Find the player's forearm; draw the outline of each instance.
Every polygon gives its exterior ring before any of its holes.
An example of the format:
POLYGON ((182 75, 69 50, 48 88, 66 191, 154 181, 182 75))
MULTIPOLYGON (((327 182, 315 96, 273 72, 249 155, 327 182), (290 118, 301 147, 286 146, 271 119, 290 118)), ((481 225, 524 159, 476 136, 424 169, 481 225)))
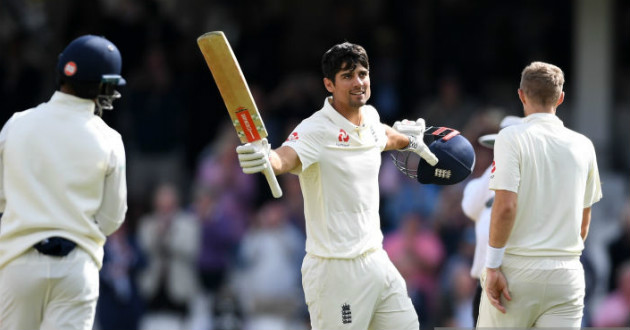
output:
POLYGON ((505 246, 512 230, 514 223, 514 216, 508 213, 499 213, 495 215, 495 212, 493 211, 491 222, 491 226, 489 240, 489 245, 496 248, 501 248, 505 246))
POLYGON ((489 246, 497 248, 501 248, 505 246, 513 228, 517 209, 517 195, 513 192, 502 190, 498 190, 495 194, 495 198, 492 210, 490 227, 489 246))
POLYGON ((288 170, 286 165, 275 150, 271 150, 269 156, 270 163, 274 172, 275 175, 286 173, 288 170))
POLYGON ((586 240, 589 231, 591 218, 591 208, 589 207, 583 209, 583 216, 581 226, 581 236, 584 242, 586 240))
POLYGON ((289 172, 297 167, 301 165, 301 163, 297 154, 291 147, 283 146, 271 151, 269 155, 270 162, 275 174, 278 175, 289 172))
POLYGON ((402 149, 408 146, 410 141, 408 136, 404 134, 398 132, 389 126, 385 125, 386 135, 388 140, 386 146, 384 150, 397 150, 402 149))

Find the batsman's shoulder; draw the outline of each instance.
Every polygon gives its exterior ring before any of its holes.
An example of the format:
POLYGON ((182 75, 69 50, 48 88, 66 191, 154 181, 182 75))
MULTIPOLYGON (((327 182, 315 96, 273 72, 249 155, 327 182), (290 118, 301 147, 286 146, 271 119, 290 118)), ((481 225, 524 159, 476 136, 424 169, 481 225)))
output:
POLYGON ((595 149, 592 140, 587 136, 581 133, 568 128, 567 129, 569 135, 570 133, 570 139, 573 141, 577 142, 578 144, 593 150, 595 149))
POLYGON ((330 119, 320 112, 317 112, 312 115, 301 122, 294 128, 293 132, 297 132, 302 135, 316 135, 327 127, 330 123, 330 119))
POLYGON ((575 135, 576 135, 578 139, 581 139, 583 143, 593 146, 593 143, 591 139, 585 135, 581 133, 574 131, 573 131, 575 135))
POLYGON ((33 110, 37 109, 35 108, 24 110, 13 113, 9 119, 7 121, 5 125, 8 125, 13 124, 25 118, 34 113, 33 110))
POLYGON ((94 116, 92 119, 95 123, 97 130, 106 136, 110 139, 118 139, 122 140, 122 136, 121 135, 118 131, 108 125, 102 118, 98 116, 94 116))
POLYGON ((92 129, 93 134, 94 134, 104 141, 108 141, 105 143, 110 146, 115 153, 123 155, 124 153, 124 145, 122 135, 116 130, 108 125, 98 116, 94 116, 92 123, 93 131, 92 129))

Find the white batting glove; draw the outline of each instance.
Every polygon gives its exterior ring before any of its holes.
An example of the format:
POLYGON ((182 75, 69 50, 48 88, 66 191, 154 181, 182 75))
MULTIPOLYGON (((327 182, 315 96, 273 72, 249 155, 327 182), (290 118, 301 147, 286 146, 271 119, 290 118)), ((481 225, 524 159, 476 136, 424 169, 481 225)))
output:
POLYGON ((240 165, 244 173, 251 174, 264 171, 267 167, 271 167, 269 156, 271 148, 266 138, 261 140, 262 149, 259 147, 252 143, 248 143, 241 145, 236 148, 240 165))
POLYGON ((426 127, 424 119, 420 118, 415 121, 412 121, 405 119, 401 121, 396 121, 392 128, 399 132, 408 136, 409 138, 409 145, 401 150, 408 150, 414 152, 427 161, 431 166, 435 166, 438 162, 438 158, 432 153, 423 141, 424 132, 426 127))

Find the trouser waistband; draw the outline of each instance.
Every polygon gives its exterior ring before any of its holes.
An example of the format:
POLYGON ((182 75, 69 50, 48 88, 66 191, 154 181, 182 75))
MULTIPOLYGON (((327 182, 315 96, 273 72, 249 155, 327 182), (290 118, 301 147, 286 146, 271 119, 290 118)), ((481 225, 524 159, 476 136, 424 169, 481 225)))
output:
POLYGON ((515 255, 506 253, 504 257, 502 267, 515 268, 540 269, 538 270, 549 269, 579 269, 583 268, 579 256, 550 256, 538 257, 515 255))

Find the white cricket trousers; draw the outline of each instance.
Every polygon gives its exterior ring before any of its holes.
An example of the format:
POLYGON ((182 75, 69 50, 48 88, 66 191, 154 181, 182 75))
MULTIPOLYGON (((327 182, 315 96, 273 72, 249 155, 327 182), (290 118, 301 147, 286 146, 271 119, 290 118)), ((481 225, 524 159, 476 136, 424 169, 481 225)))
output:
POLYGON ((486 271, 484 270, 480 279, 483 290, 481 300, 477 328, 495 327, 543 328, 547 327, 580 328, 583 315, 585 290, 585 281, 583 267, 578 257, 525 257, 506 254, 501 269, 507 280, 509 292, 512 300, 508 301, 502 296, 501 302, 506 307, 506 314, 502 313, 492 306, 485 291, 485 285, 486 271))
POLYGON ((418 318, 407 291, 405 281, 392 263, 384 250, 380 249, 362 255, 353 259, 336 259, 322 258, 307 254, 304 259, 302 267, 302 282, 311 320, 312 330, 334 330, 338 329, 361 330, 419 330, 419 324, 418 318))
POLYGON ((33 330, 72 329, 91 330, 94 322, 95 311, 99 290, 99 272, 94 260, 83 250, 78 246, 65 257, 55 257, 42 254, 32 248, 0 269, 0 330, 33 330))

